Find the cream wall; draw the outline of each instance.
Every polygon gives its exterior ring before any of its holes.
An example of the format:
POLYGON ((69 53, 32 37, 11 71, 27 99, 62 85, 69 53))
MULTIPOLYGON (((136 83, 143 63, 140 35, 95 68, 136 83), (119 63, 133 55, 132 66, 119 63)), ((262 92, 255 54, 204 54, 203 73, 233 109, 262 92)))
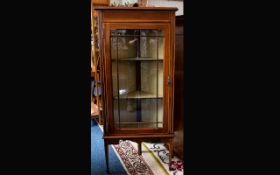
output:
POLYGON ((149 0, 149 4, 154 6, 163 7, 177 7, 178 9, 177 13, 176 11, 176 16, 183 15, 183 1, 178 1, 162 0, 149 0))

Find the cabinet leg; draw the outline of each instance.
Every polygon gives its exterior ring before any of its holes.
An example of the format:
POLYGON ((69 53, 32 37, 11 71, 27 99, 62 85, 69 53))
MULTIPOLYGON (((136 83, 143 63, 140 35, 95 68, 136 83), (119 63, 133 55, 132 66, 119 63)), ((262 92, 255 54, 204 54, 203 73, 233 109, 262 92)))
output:
POLYGON ((105 150, 104 148, 105 152, 105 156, 106 166, 107 172, 109 175, 109 160, 108 156, 110 155, 108 155, 109 149, 109 145, 108 141, 104 140, 104 146, 105 150))
POLYGON ((141 142, 138 142, 138 155, 142 155, 142 151, 141 142))
POLYGON ((174 139, 170 140, 168 144, 169 148, 169 170, 171 170, 172 160, 172 159, 174 156, 174 149, 173 144, 173 140, 174 139))

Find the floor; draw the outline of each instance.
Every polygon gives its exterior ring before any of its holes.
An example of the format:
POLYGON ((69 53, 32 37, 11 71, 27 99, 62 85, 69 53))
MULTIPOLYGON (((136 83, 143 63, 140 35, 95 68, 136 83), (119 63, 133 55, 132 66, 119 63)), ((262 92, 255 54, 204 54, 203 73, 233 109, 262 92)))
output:
MULTIPOLYGON (((173 158, 173 168, 170 172, 168 165, 169 161, 169 151, 165 148, 163 143, 142 143, 142 155, 140 156, 137 154, 138 150, 137 143, 129 141, 124 141, 117 145, 111 145, 109 151, 109 157, 110 167, 113 171, 109 174, 126 174, 165 175, 174 174, 179 175, 183 175, 183 162, 176 157, 173 158)), ((96 154, 92 153, 92 174, 106 174, 105 161, 104 145, 102 137, 103 135, 103 125, 98 125, 98 130, 92 128, 92 149, 98 150, 96 154), (97 172, 97 168, 101 169, 101 171, 97 172)))

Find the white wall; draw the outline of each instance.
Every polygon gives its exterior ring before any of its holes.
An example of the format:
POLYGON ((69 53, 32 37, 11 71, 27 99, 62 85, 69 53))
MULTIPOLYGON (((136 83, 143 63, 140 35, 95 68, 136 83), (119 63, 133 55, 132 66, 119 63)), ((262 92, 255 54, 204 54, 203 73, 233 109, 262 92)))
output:
POLYGON ((178 11, 176 11, 176 16, 182 15, 184 14, 183 11, 183 1, 172 1, 168 0, 170 1, 166 0, 149 0, 149 4, 154 6, 163 7, 177 7, 178 9, 178 11))
MULTIPOLYGON (((178 11, 176 13, 177 16, 182 15, 184 14, 183 9, 183 1, 178 1, 162 0, 148 0, 148 5, 152 6, 161 7, 177 7, 178 9, 178 11)), ((134 3, 138 1, 136 0, 111 0, 110 2, 112 3, 117 2, 115 3, 123 2, 123 3, 127 2, 134 3)))

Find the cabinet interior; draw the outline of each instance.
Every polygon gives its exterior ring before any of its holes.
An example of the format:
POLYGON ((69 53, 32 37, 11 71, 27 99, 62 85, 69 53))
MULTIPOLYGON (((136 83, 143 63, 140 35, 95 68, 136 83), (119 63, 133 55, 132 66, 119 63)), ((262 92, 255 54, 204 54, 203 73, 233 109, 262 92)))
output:
POLYGON ((113 104, 114 126, 117 128, 163 128, 163 76, 164 68, 163 70, 164 50, 164 35, 162 30, 141 30, 137 29, 133 30, 129 30, 112 30, 110 34, 111 48, 111 61, 113 94, 113 104))

